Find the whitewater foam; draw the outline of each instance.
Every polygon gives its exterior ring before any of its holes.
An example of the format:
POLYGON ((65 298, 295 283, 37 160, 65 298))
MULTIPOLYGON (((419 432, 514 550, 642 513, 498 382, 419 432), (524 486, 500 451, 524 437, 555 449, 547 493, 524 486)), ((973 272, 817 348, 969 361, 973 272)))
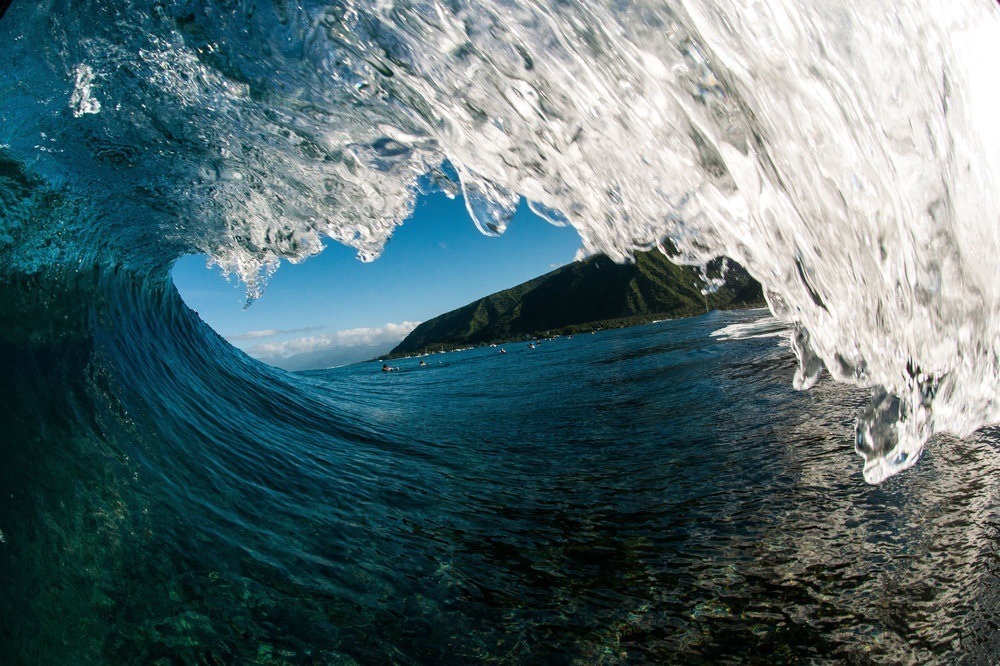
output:
POLYGON ((999 128, 1000 102, 991 65, 1000 59, 1000 11, 993 2, 832 3, 722 1, 551 3, 510 2, 398 2, 174 8, 119 13, 108 3, 92 2, 63 13, 56 1, 6 16, 0 29, 21 35, 0 71, 4 150, 82 204, 94 206, 109 236, 131 252, 156 253, 162 266, 180 253, 202 251, 246 282, 252 297, 282 259, 297 261, 321 250, 323 235, 357 248, 361 258, 371 261, 426 187, 464 194, 471 217, 484 233, 501 234, 520 199, 580 232, 584 253, 603 252, 622 260, 633 250, 667 243, 683 262, 699 264, 721 254, 734 258, 765 285, 772 312, 792 323, 800 368, 794 383, 806 389, 824 367, 838 380, 878 387, 871 410, 858 420, 858 446, 872 483, 914 463, 927 436, 944 430, 962 435, 1000 419, 1000 266, 999 128), (92 91, 93 71, 101 72, 101 94, 117 102, 102 109, 92 91), (40 131, 54 138, 61 151, 35 150, 40 131), (40 42, 59 46, 37 57, 40 42))
POLYGON ((764 317, 758 320, 731 324, 713 331, 710 335, 724 340, 738 340, 777 337, 789 338, 789 322, 773 317, 764 317))
POLYGON ((70 97, 69 105, 74 117, 78 118, 86 114, 95 114, 100 112, 101 104, 93 95, 92 89, 94 73, 90 65, 80 64, 75 67, 75 76, 74 87, 70 97))

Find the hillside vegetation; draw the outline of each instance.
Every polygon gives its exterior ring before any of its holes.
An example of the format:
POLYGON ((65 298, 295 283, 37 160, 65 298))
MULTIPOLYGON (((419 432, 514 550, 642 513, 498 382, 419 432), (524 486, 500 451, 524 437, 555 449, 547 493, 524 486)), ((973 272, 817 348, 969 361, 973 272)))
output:
POLYGON ((466 346, 640 324, 656 320, 697 315, 712 309, 753 307, 765 304, 760 285, 735 262, 722 259, 712 262, 706 271, 710 280, 723 280, 718 289, 705 295, 706 281, 697 269, 672 264, 660 251, 637 253, 633 264, 616 264, 602 254, 575 262, 517 286, 481 298, 467 305, 424 322, 410 333, 389 355, 398 356, 452 349, 466 346))

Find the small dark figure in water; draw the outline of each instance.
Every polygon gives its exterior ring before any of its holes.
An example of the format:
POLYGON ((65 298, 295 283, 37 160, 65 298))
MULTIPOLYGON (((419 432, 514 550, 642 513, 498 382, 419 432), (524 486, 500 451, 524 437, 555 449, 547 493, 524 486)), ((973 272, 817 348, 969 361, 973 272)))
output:
POLYGON ((505 349, 501 347, 499 353, 501 354, 505 354, 507 353, 505 349))
POLYGON ((383 364, 382 368, 382 372, 390 372, 394 369, 387 364, 383 364))
POLYGON ((427 364, 424 360, 420 360, 419 365, 421 367, 423 367, 427 365, 427 364))

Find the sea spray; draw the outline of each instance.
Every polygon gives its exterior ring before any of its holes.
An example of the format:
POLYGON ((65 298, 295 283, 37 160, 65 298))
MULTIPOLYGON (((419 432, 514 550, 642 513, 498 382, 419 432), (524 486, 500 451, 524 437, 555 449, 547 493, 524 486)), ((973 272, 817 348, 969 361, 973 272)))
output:
POLYGON ((260 3, 247 7, 197 3, 42 3, 14 5, 0 24, 9 57, 0 67, 0 142, 6 155, 56 192, 65 215, 35 215, 31 243, 3 245, 7 268, 36 264, 40 237, 50 261, 73 262, 82 254, 162 271, 180 254, 201 251, 246 282, 252 297, 281 259, 297 261, 319 251, 323 235, 357 248, 362 259, 375 259, 394 228, 408 216, 426 174, 447 191, 464 191, 472 219, 486 233, 501 233, 519 196, 579 230, 584 253, 602 251, 624 260, 633 249, 668 244, 683 262, 702 263, 721 254, 737 260, 765 285, 773 312, 791 322, 800 367, 794 383, 808 388, 824 367, 837 379, 874 387, 873 405, 858 419, 858 448, 872 483, 915 463, 928 436, 944 430, 962 435, 999 419, 1000 241, 998 94, 989 65, 1000 57, 1000 9, 992 2, 833 3, 728 1, 544 3, 508 2, 260 3))

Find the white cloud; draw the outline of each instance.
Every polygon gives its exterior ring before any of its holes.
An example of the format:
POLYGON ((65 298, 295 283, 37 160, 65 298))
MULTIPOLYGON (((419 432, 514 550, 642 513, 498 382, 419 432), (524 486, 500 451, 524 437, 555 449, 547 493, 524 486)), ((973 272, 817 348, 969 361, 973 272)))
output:
MULTIPOLYGON (((271 342, 260 343, 246 349, 247 353, 261 359, 287 358, 299 354, 331 350, 383 346, 386 350, 404 339, 420 322, 401 322, 399 323, 388 323, 380 327, 366 327, 342 330, 322 335, 307 336, 271 342)), ((273 335, 262 335, 267 331, 252 331, 238 336, 232 336, 229 340, 275 337, 280 333, 289 333, 294 331, 277 332, 273 335)))
POLYGON ((239 341, 259 339, 286 335, 324 330, 327 327, 309 327, 294 329, 265 329, 248 331, 244 333, 228 336, 228 340, 233 341, 239 341))

